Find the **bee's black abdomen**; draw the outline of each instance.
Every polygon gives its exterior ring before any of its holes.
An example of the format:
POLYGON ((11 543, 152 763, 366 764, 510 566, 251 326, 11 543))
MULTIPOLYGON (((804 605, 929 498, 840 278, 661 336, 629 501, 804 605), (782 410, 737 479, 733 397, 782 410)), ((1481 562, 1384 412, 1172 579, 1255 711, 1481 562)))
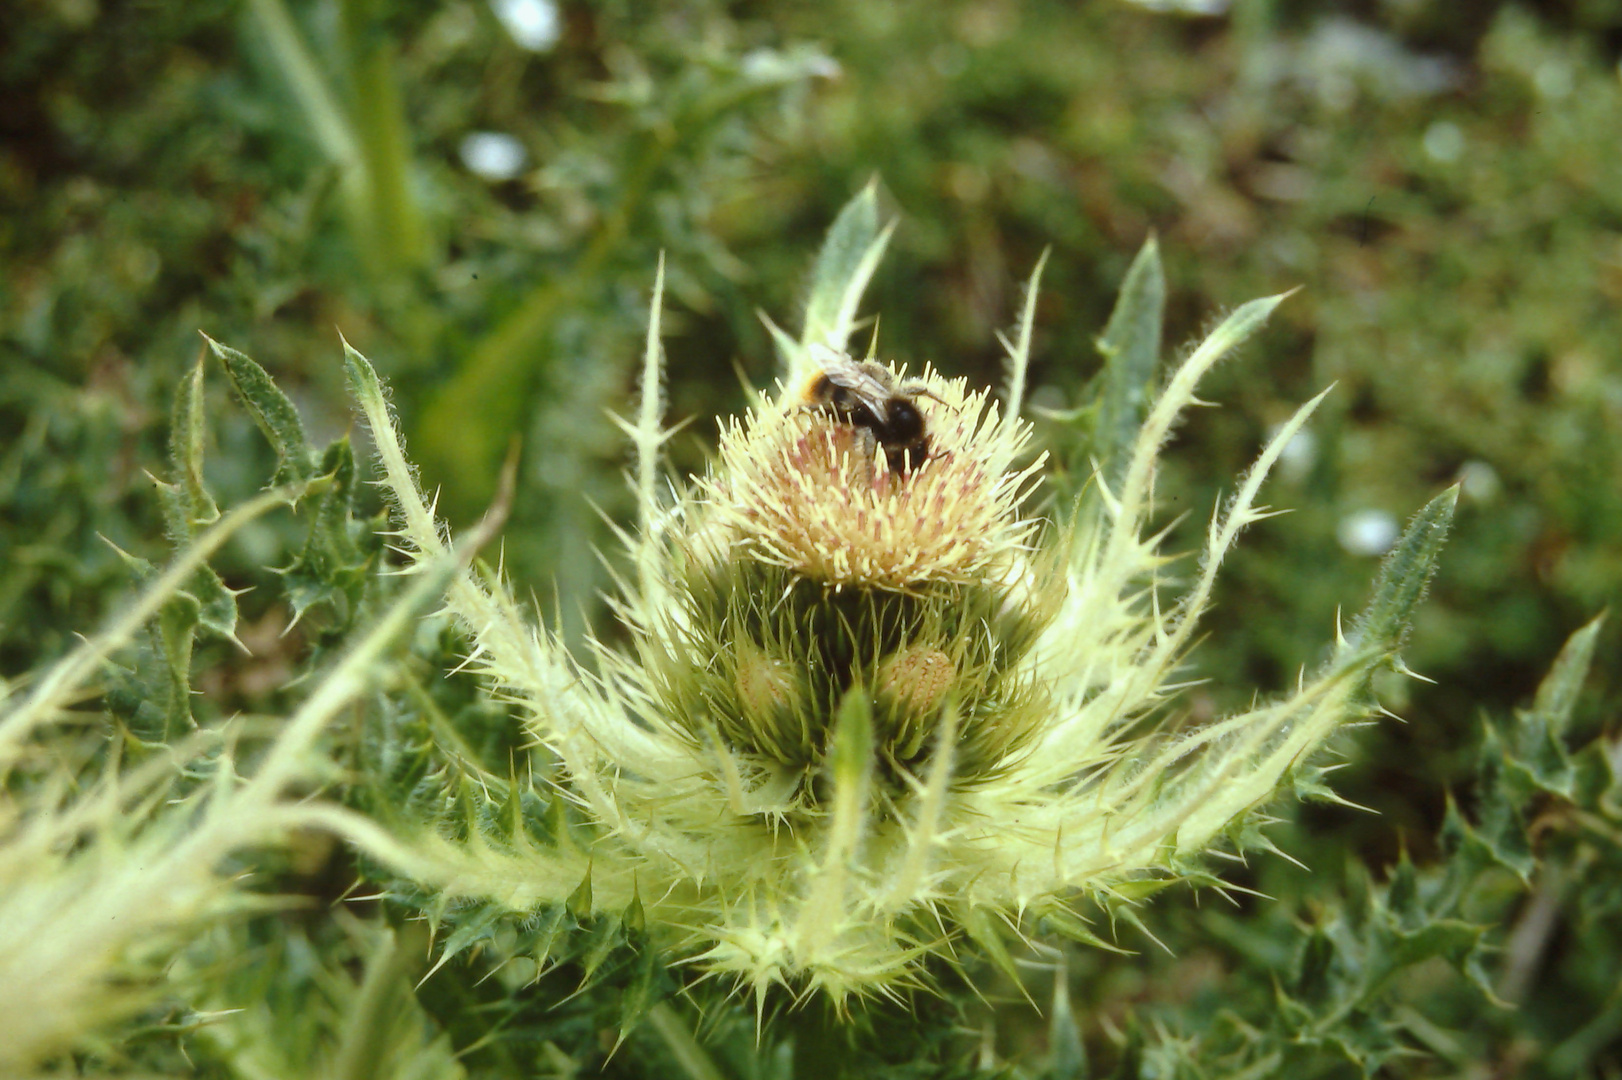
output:
POLYGON ((924 431, 924 421, 921 413, 911 402, 901 397, 895 397, 888 402, 888 415, 885 421, 874 429, 879 440, 886 445, 910 446, 921 441, 924 431))
POLYGON ((887 461, 892 472, 904 475, 922 465, 928 455, 923 415, 912 402, 897 395, 889 400, 887 414, 883 421, 875 423, 870 427, 876 439, 885 449, 887 461))

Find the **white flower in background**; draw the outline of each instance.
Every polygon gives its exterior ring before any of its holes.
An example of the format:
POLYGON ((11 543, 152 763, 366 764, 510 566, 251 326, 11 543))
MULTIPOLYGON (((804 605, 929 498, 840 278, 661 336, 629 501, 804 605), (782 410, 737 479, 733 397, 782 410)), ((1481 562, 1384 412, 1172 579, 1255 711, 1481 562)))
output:
POLYGON ((491 0, 491 9, 517 45, 532 52, 543 53, 551 50, 561 38, 563 30, 562 15, 555 0, 491 0))
POLYGON ((494 132, 473 132, 464 137, 459 147, 459 153, 465 167, 483 179, 495 182, 513 179, 521 173, 527 162, 527 153, 522 143, 510 134, 494 132))
POLYGON ((1351 554, 1365 556, 1382 555, 1389 551, 1399 538, 1400 532, 1399 524, 1395 517, 1385 511, 1377 509, 1363 509, 1346 514, 1337 525, 1337 538, 1343 548, 1351 554))

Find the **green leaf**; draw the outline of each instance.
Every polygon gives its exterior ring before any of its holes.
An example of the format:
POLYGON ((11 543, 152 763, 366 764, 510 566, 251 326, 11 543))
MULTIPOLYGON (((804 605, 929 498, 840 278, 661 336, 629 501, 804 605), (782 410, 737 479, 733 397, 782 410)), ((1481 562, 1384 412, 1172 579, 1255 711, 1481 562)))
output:
POLYGON ((1212 357, 1212 362, 1229 355, 1263 327, 1279 305, 1297 290, 1293 289, 1284 293, 1252 300, 1241 305, 1219 323, 1216 327, 1197 347, 1193 356, 1206 355, 1212 357))
POLYGON ((1116 1064, 1109 1076, 1109 1080, 1139 1080, 1146 1076, 1173 1075, 1169 1073, 1151 1069, 1146 1036, 1136 1010, 1127 1014, 1119 1041, 1116 1064))
POLYGON ((195 727, 191 706, 190 670, 196 629, 200 620, 200 604, 187 592, 179 592, 168 601, 161 610, 157 622, 157 635, 160 642, 166 675, 163 740, 168 741, 195 727))
POLYGON ((1105 331, 1096 344, 1104 359, 1099 395, 1094 452, 1104 467, 1104 476, 1114 489, 1125 466, 1125 458, 1141 426, 1159 360, 1167 290, 1155 238, 1149 237, 1128 270, 1105 331))
POLYGON ((1179 883, 1180 878, 1137 878, 1110 884, 1108 893, 1101 898, 1106 909, 1113 912, 1116 907, 1137 904, 1179 883))
POLYGON ((190 667, 198 615, 197 600, 184 591, 175 591, 164 601, 126 664, 107 664, 103 675, 105 699, 109 712, 123 720, 134 739, 153 746, 168 742, 196 728, 191 709, 190 667))
POLYGON ((974 942, 1002 973, 1019 985, 1022 981, 1020 974, 1007 947, 1002 928, 990 910, 981 906, 963 905, 957 909, 958 921, 974 942))
POLYGON ((375 542, 362 548, 357 536, 374 537, 375 531, 356 522, 357 467, 347 435, 331 444, 323 455, 319 474, 331 478, 331 484, 316 497, 305 542, 291 564, 279 570, 297 624, 313 607, 326 606, 333 615, 335 625, 326 632, 337 637, 355 624, 369 580, 368 572, 376 552, 375 542))
POLYGON ((561 939, 566 939, 571 930, 566 924, 570 914, 566 905, 556 905, 549 908, 545 913, 529 931, 529 946, 538 970, 544 968, 551 954, 561 939))
POLYGON ((1133 955, 1132 951, 1107 941, 1095 934, 1079 916, 1065 908, 1055 907, 1042 912, 1039 921, 1039 929, 1056 933, 1079 943, 1120 955, 1133 955))
POLYGON ((1460 902, 1463 895, 1482 873, 1496 866, 1509 870, 1526 882, 1535 869, 1535 863, 1526 840, 1524 827, 1513 807, 1489 793, 1482 808, 1483 828, 1479 830, 1467 820, 1453 799, 1449 797, 1440 836, 1442 850, 1447 854, 1446 871, 1442 888, 1434 905, 1437 909, 1460 902))
POLYGON ((622 919, 628 935, 642 935, 646 929, 646 914, 638 892, 633 892, 633 897, 622 915, 622 919))
POLYGON ((1069 998, 1068 965, 1060 962, 1055 972, 1054 992, 1050 1010, 1048 1033, 1049 1061, 1045 1074, 1057 1080, 1084 1080, 1088 1072, 1088 1057, 1069 998))
POLYGON ((1595 739, 1573 756, 1573 798, 1580 806, 1592 806, 1604 800, 1612 806, 1622 802, 1622 785, 1618 767, 1621 763, 1613 759, 1610 746, 1603 740, 1595 739))
POLYGON ((203 464, 206 430, 205 417, 204 366, 201 357, 190 373, 182 379, 174 402, 170 440, 170 455, 176 483, 182 494, 180 505, 184 508, 187 538, 219 518, 219 510, 204 483, 203 464))
POLYGON ((844 348, 853 327, 861 297, 882 256, 894 226, 879 227, 876 182, 871 182, 844 207, 836 219, 814 263, 801 344, 821 343, 836 349, 844 348))
POLYGON ((237 392, 277 454, 278 466, 274 482, 306 480, 320 475, 319 456, 308 440, 296 409, 263 368, 250 358, 205 336, 210 348, 221 361, 237 392))
POLYGON ((1305 1018, 1313 1012, 1331 1007, 1338 994, 1339 969, 1341 962, 1334 940, 1327 925, 1314 925, 1304 934, 1295 960, 1290 990, 1295 1001, 1311 1007, 1301 1010, 1305 1018))
POLYGON ((1413 611, 1425 593, 1450 527, 1459 492, 1456 485, 1437 496, 1414 517, 1382 565, 1370 602, 1354 623, 1348 637, 1348 645, 1357 651, 1369 650, 1384 656, 1394 654, 1406 636, 1413 611))
POLYGON ((650 1009, 660 998, 658 988, 663 966, 656 951, 649 942, 643 942, 628 983, 623 991, 617 995, 619 1014, 617 1046, 640 1024, 650 1009))
POLYGON ((568 806, 563 794, 555 794, 549 802, 542 822, 545 830, 545 838, 552 843, 563 844, 569 841, 571 833, 568 806))
POLYGON ((223 638, 234 641, 238 615, 236 600, 237 593, 227 587, 212 568, 204 566, 186 590, 195 597, 199 605, 198 620, 202 627, 223 638))
POLYGON ((1598 635, 1605 618, 1603 613, 1569 637, 1551 668, 1539 686, 1529 720, 1534 721, 1556 739, 1567 729, 1579 695, 1590 668, 1598 635))
POLYGON ((578 922, 584 923, 591 917, 593 899, 592 895, 591 872, 589 865, 587 872, 581 883, 570 895, 566 900, 565 905, 570 915, 578 922))
MULTIPOLYGON (((170 740, 196 726, 191 709, 190 674, 195 636, 199 628, 234 641, 238 615, 236 596, 205 561, 196 567, 186 581, 163 601, 151 632, 151 645, 139 651, 132 670, 115 673, 109 684, 109 703, 130 722, 133 735, 152 742, 170 740)), ((169 447, 173 482, 156 481, 156 490, 169 542, 181 553, 221 517, 217 505, 205 486, 203 463, 207 430, 204 402, 204 368, 201 357, 190 373, 181 380, 172 406, 169 447)), ((128 560, 142 578, 150 578, 155 570, 143 560, 128 560)))
POLYGON ((494 936, 497 925, 508 912, 500 904, 490 903, 481 905, 470 914, 461 916, 456 927, 447 938, 442 949, 442 955, 436 966, 441 966, 450 959, 480 943, 491 940, 494 936))
POLYGON ((363 408, 369 404, 374 405, 380 410, 386 410, 386 400, 381 381, 369 361, 345 341, 343 341, 344 367, 350 393, 363 408))
POLYGON ((841 704, 828 755, 829 769, 836 789, 849 785, 863 785, 870 765, 874 747, 871 706, 865 693, 856 688, 846 694, 841 704))
POLYGON ((1505 724, 1486 723, 1478 763, 1480 778, 1480 828, 1491 835, 1505 837, 1494 845, 1519 852, 1515 867, 1523 877, 1533 870, 1524 822, 1533 799, 1547 793, 1570 802, 1578 797, 1579 769, 1565 745, 1564 736, 1591 663, 1597 635, 1604 619, 1600 616, 1570 636, 1539 688, 1531 710, 1517 710, 1513 722, 1505 724))
MULTIPOLYGON (((234 592, 227 587, 212 568, 205 564, 198 568, 184 588, 197 607, 197 621, 205 628, 222 637, 234 639, 238 613, 234 592)), ((207 523, 194 523, 185 489, 181 484, 158 482, 157 491, 171 541, 177 551, 183 550, 197 534, 207 528, 207 523)))
POLYGON ((493 814, 494 822, 499 836, 505 841, 510 842, 525 832, 525 820, 522 793, 516 776, 510 766, 506 781, 506 787, 493 814))
POLYGON ((620 920, 613 916, 599 916, 588 929, 586 943, 581 952, 581 965, 582 971, 580 983, 582 987, 590 985, 606 960, 617 948, 625 943, 624 928, 620 920))
MULTIPOLYGON (((205 370, 201 357, 189 375, 182 379, 173 405, 169 452, 175 476, 172 483, 158 483, 158 492, 170 541, 179 549, 190 543, 196 536, 219 519, 221 513, 204 483, 203 462, 207 428, 204 387, 205 370)), ((235 595, 208 564, 201 565, 184 589, 196 602, 196 624, 219 636, 234 641, 238 615, 235 595)))

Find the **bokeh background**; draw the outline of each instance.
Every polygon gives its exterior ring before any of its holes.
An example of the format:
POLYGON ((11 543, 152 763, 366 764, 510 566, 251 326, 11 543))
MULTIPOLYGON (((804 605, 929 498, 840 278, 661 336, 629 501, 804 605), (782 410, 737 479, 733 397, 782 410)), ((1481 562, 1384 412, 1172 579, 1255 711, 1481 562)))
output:
MULTIPOLYGON (((521 441, 519 496, 505 535, 506 567, 572 635, 613 632, 600 598, 610 521, 625 517, 627 446, 608 414, 629 407, 658 253, 666 256, 670 413, 695 420, 672 444, 675 473, 701 469, 723 417, 774 376, 763 312, 792 328, 811 257, 839 207, 871 180, 900 224, 870 296, 883 356, 994 382, 1029 270, 1052 247, 1035 325, 1034 404, 1056 413, 1078 402, 1100 362, 1094 344, 1130 258, 1156 235, 1170 284, 1168 342, 1178 346, 1238 302, 1299 287, 1265 332, 1209 381, 1204 409, 1180 431, 1160 493, 1186 547, 1274 427, 1326 384, 1337 386, 1271 482, 1268 501, 1295 512, 1252 530, 1227 571, 1183 707, 1199 718, 1284 686, 1330 642, 1338 608, 1355 610, 1402 520, 1449 484, 1463 485, 1456 529, 1407 656, 1434 684, 1393 681, 1387 698, 1406 724, 1384 723, 1350 741, 1338 791, 1379 816, 1309 806, 1280 824, 1280 845, 1314 866, 1430 859, 1450 793, 1469 792, 1480 717, 1524 704, 1567 634, 1622 597, 1622 8, 1620 0, 1281 2, 625 2, 338 0, 11 0, 0 64, 0 673, 14 674, 61 653, 125 593, 130 572, 111 545, 161 560, 164 535, 147 473, 164 469, 169 401, 208 332, 268 367, 324 438, 346 429, 339 332, 388 378, 415 457, 453 524, 481 513, 512 438, 521 441)), ((214 710, 270 709, 313 642, 274 598, 242 599, 252 660, 208 681, 214 710)), ((209 478, 225 499, 244 498, 272 472, 269 451, 217 377, 209 478)), ((1608 627, 1577 720, 1579 741, 1617 721, 1619 636, 1608 627)), ((235 541, 220 567, 227 582, 245 582, 285 543, 273 521, 235 541)), ((1094 982, 1098 1010, 1207 978, 1186 963, 1176 981, 1094 982)), ((1617 998, 1595 991, 1612 1019, 1592 1040, 1599 1058, 1622 1029, 1617 998)), ((1074 437, 1062 421, 1039 420, 1042 437, 1062 452, 1074 437)))

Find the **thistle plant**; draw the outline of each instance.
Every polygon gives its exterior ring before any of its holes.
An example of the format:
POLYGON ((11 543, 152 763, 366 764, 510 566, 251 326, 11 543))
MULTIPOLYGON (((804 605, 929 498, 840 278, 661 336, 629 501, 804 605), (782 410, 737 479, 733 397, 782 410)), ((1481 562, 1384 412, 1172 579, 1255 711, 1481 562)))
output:
MULTIPOLYGON (((1102 344, 1106 362, 1094 406, 1076 418, 1093 429, 1092 480, 1072 498, 1039 501, 1046 464, 1022 415, 1040 266, 1032 273, 1001 399, 926 369, 914 382, 889 369, 923 417, 928 445, 900 466, 861 416, 820 407, 801 392, 828 354, 844 355, 856 326, 859 302, 888 242, 870 188, 843 211, 817 261, 801 336, 773 328, 782 361, 780 385, 726 426, 709 471, 685 485, 664 478, 659 271, 635 415, 621 423, 634 445, 638 520, 621 534, 627 551, 615 608, 629 645, 593 641, 582 658, 530 617, 497 571, 462 573, 444 601, 473 643, 465 665, 519 712, 535 746, 529 768, 501 778, 461 758, 442 774, 450 812, 380 807, 388 833, 334 825, 431 896, 435 917, 453 917, 453 901, 520 915, 607 922, 644 949, 730 981, 763 1008, 773 985, 836 1003, 929 985, 937 967, 977 954, 1011 970, 1010 942, 1052 932, 1109 948, 1091 914, 1142 924, 1140 902, 1175 881, 1221 886, 1210 861, 1268 849, 1262 807, 1281 793, 1330 798, 1318 752, 1335 731, 1381 712, 1371 686, 1381 669, 1404 670, 1397 653, 1451 518, 1451 491, 1421 510, 1386 561, 1368 606, 1289 695, 1196 727, 1177 723, 1190 647, 1220 564, 1242 530, 1272 513, 1258 501, 1263 478, 1323 395, 1305 404, 1272 438, 1212 520, 1196 563, 1179 579, 1152 523, 1157 457, 1203 375, 1263 324, 1282 296, 1241 305, 1156 383, 1163 287, 1153 241, 1135 261, 1102 344)), ((407 573, 440 562, 449 538, 418 487, 372 365, 345 346, 351 386, 374 437, 407 573)), ((472 919, 447 942, 447 958, 477 936, 472 919)), ((640 979, 625 1008, 638 1015, 652 992, 640 979)))
MULTIPOLYGON (((332 718, 369 691, 388 654, 497 524, 490 520, 471 543, 419 568, 422 572, 311 688, 303 704, 269 735, 246 722, 196 728, 189 711, 187 683, 193 640, 202 631, 235 640, 237 599, 208 565, 208 558, 245 527, 272 510, 303 501, 327 508, 340 480, 286 441, 282 482, 222 515, 202 482, 203 370, 199 364, 177 392, 171 448, 175 479, 156 484, 179 555, 160 573, 131 555, 125 558, 149 580, 135 600, 30 684, 0 687, 0 1073, 17 1076, 72 1049, 110 1045, 106 1030, 164 999, 175 954, 197 936, 279 905, 254 891, 233 861, 250 848, 277 846, 294 830, 346 821, 348 831, 364 833, 370 824, 332 806, 312 807, 298 797, 332 773, 331 759, 318 744, 332 718), (165 682, 142 688, 139 722, 153 725, 153 739, 117 724, 109 740, 80 705, 88 697, 113 696, 115 659, 150 621, 165 682)), ((246 357, 235 372, 259 383, 240 387, 269 430, 279 435, 298 426, 290 405, 246 357)))

